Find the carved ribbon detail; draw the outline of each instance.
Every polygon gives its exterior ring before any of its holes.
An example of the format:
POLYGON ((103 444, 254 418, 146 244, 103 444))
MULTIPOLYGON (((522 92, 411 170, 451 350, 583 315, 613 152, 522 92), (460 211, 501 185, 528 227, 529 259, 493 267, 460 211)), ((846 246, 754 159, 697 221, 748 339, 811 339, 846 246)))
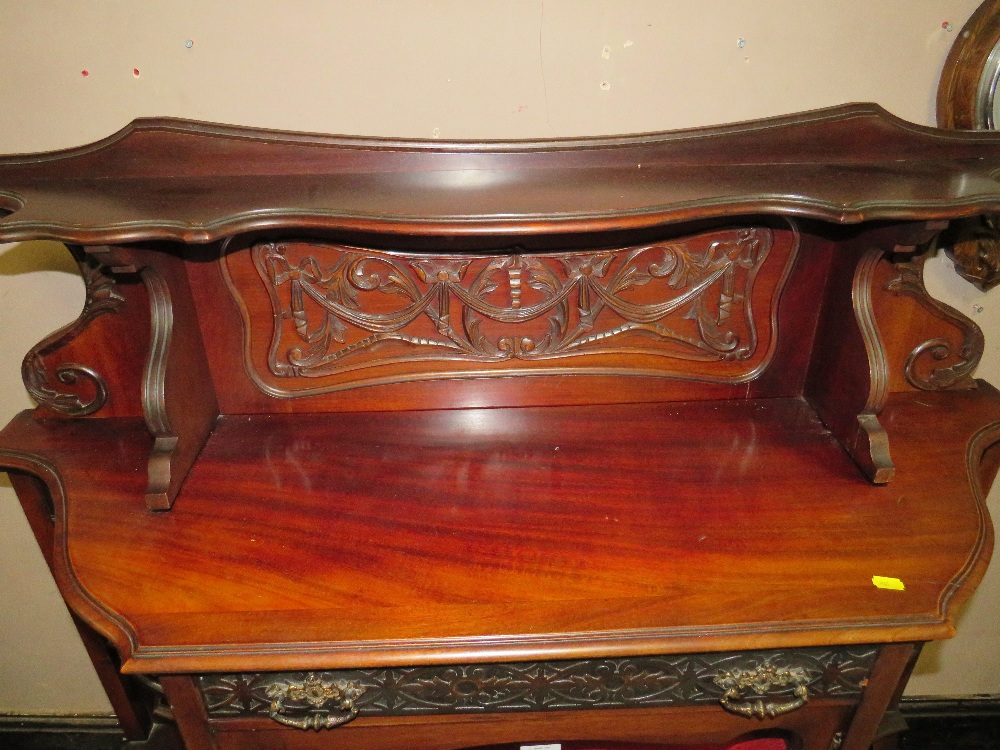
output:
POLYGON ((54 383, 46 366, 45 358, 73 340, 86 328, 93 319, 103 314, 117 311, 126 300, 116 289, 116 282, 107 274, 104 266, 81 250, 70 248, 84 279, 86 294, 84 308, 76 321, 49 336, 28 352, 22 363, 22 378, 29 395, 40 405, 65 416, 80 417, 95 413, 107 403, 108 391, 105 380, 96 370, 78 363, 65 363, 55 369, 55 379, 61 385, 78 387, 87 382, 95 394, 86 401, 80 392, 64 390, 54 383))
POLYGON ((586 354, 640 354, 709 362, 746 360, 754 354, 758 342, 749 300, 754 280, 772 245, 772 232, 761 227, 717 232, 713 241, 672 241, 614 250, 557 254, 514 254, 489 256, 430 256, 329 245, 266 243, 253 247, 253 259, 273 303, 275 323, 268 364, 272 374, 287 377, 319 377, 374 363, 427 359, 490 362, 551 359, 586 354))

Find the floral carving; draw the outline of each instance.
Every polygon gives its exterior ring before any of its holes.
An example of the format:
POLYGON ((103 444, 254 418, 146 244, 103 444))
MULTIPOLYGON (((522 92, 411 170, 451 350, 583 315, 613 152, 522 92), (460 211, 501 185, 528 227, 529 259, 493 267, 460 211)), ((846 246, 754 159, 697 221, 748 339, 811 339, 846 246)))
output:
MULTIPOLYGON (((356 686, 353 707, 359 716, 392 716, 443 713, 486 713, 594 708, 717 704, 730 688, 723 677, 727 674, 755 673, 766 668, 794 673, 796 681, 773 680, 758 693, 780 701, 792 698, 806 684, 814 697, 847 698, 859 695, 874 663, 876 648, 868 646, 843 649, 803 649, 799 650, 560 661, 330 671, 307 675, 317 684, 356 686)), ((204 675, 198 678, 211 718, 268 715, 274 695, 284 695, 289 684, 302 682, 302 676, 291 673, 204 675)))
POLYGON ((620 249, 560 254, 519 253, 488 256, 449 256, 381 251, 346 246, 303 243, 265 243, 253 247, 252 257, 272 301, 275 325, 267 362, 272 375, 286 377, 318 377, 389 361, 460 360, 475 362, 529 361, 598 354, 638 354, 706 362, 747 360, 759 345, 751 308, 752 284, 773 243, 770 229, 749 228, 719 232, 701 240, 670 241, 620 249))

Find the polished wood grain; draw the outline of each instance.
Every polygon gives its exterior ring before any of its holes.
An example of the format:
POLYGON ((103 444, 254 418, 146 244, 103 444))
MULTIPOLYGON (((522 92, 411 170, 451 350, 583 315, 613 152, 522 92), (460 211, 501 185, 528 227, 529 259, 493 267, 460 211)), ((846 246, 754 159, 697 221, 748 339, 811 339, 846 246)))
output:
POLYGON ((162 119, 138 121, 102 142, 60 152, 9 157, 0 160, 0 194, 6 215, 0 222, 0 242, 47 237, 93 245, 163 239, 202 243, 249 231, 296 230, 390 235, 476 237, 487 247, 503 247, 514 238, 530 247, 541 236, 620 231, 683 221, 756 213, 799 215, 835 222, 950 218, 1000 210, 1000 187, 991 175, 1000 163, 992 137, 978 133, 943 132, 901 121, 874 104, 844 106, 737 125, 626 137, 524 142, 426 142, 317 136, 162 119), (67 193, 59 183, 70 177, 75 189, 67 193))
MULTIPOLYGON (((125 738, 132 741, 144 740, 149 736, 152 725, 152 713, 156 702, 150 690, 134 675, 125 675, 120 672, 120 660, 110 643, 85 622, 75 612, 70 612, 73 623, 111 705, 125 738)), ((42 482, 33 474, 10 472, 8 475, 36 541, 50 570, 54 573, 54 509, 51 496, 42 482)))
POLYGON ((58 462, 56 559, 63 590, 85 618, 117 643, 128 669, 156 672, 327 667, 664 652, 937 638, 950 635, 955 608, 984 570, 992 539, 976 469, 980 442, 995 440, 1000 413, 994 390, 983 384, 975 392, 891 395, 882 419, 897 448, 898 477, 888 488, 866 486, 807 403, 797 399, 651 406, 414 412, 305 417, 233 416, 221 420, 170 515, 150 515, 142 501, 143 425, 122 419, 54 426, 22 417, 3 433, 4 463, 58 462), (872 575, 896 576, 907 584, 905 593, 875 589, 872 575))
MULTIPOLYGON (((265 288, 251 262, 247 242, 230 242, 224 263, 241 268, 240 301, 230 293, 216 246, 197 251, 197 261, 189 264, 189 278, 198 309, 207 357, 222 413, 295 413, 549 405, 755 398, 801 394, 819 309, 814 303, 823 293, 829 263, 836 246, 828 228, 811 225, 802 229, 797 240, 800 247, 778 300, 759 294, 754 307, 756 329, 770 331, 768 367, 757 367, 747 382, 708 382, 691 378, 691 368, 678 368, 676 360, 655 362, 624 352, 595 365, 578 365, 579 357, 566 358, 553 374, 544 374, 553 368, 544 362, 502 364, 508 374, 523 374, 531 377, 499 377, 504 371, 490 373, 490 363, 474 367, 467 363, 417 363, 427 372, 421 373, 415 365, 393 364, 381 380, 368 379, 363 386, 338 391, 316 386, 313 378, 277 399, 253 380, 255 371, 268 371, 267 354, 273 311, 265 288), (257 334, 247 328, 252 319, 258 322, 257 334), (254 345, 246 351, 247 339, 254 345)), ((674 243, 710 228, 684 225, 641 235, 644 242, 674 243)), ((755 216, 743 224, 764 221, 787 251, 795 240, 786 222, 755 216)), ((268 381, 290 390, 295 380, 270 377, 268 381)), ((769 270, 772 282, 781 281, 781 269, 769 270)), ((424 252, 431 258, 442 256, 424 252)))
POLYGON ((407 747, 446 750, 535 739, 725 744, 772 730, 805 749, 866 748, 899 692, 920 642, 953 635, 957 609, 983 577, 994 539, 983 495, 1000 465, 1000 393, 971 377, 984 343, 973 322, 928 297, 920 277, 927 254, 943 246, 979 284, 992 284, 997 231, 983 215, 1000 210, 1000 136, 914 127, 869 104, 846 106, 718 128, 609 138, 518 142, 422 142, 307 135, 170 120, 140 120, 102 142, 61 152, 0 158, 0 241, 46 238, 68 242, 87 279, 88 300, 77 322, 41 342, 26 359, 25 384, 41 404, 0 431, 0 466, 8 467, 62 593, 81 622, 115 644, 124 672, 160 675, 189 749, 325 747, 329 739, 256 717, 212 719, 197 688, 196 673, 363 669, 869 644, 879 654, 867 688, 847 699, 825 697, 760 725, 716 707, 531 712, 517 716, 362 717, 335 731, 343 748, 407 747), (900 579, 903 590, 878 588, 872 576, 900 579))

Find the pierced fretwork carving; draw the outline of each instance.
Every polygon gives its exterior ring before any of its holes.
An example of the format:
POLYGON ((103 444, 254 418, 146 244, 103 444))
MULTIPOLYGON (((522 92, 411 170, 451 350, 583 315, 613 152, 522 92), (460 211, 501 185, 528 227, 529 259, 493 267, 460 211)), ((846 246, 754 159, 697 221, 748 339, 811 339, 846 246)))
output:
MULTIPOLYGON (((257 244, 250 253, 270 300, 274 319, 269 331, 244 304, 249 337, 270 335, 266 354, 261 344, 248 346, 248 368, 269 392, 282 395, 332 390, 379 378, 383 382, 433 375, 525 372, 637 372, 720 382, 744 382, 765 367, 774 339, 774 305, 794 255, 796 242, 786 239, 758 292, 754 284, 776 246, 773 230, 763 227, 722 230, 695 237, 616 249, 544 254, 519 252, 490 255, 431 255, 297 241, 257 244), (318 385, 283 385, 294 379, 309 379, 318 385)), ((238 299, 254 291, 236 253, 223 260, 231 287, 238 299)))
POLYGON ((905 378, 910 385, 921 390, 933 390, 973 388, 976 384, 972 376, 982 356, 984 349, 984 339, 982 331, 972 320, 950 307, 932 298, 927 291, 923 281, 923 267, 929 255, 925 254, 907 262, 895 264, 899 273, 886 287, 887 291, 912 297, 931 314, 953 327, 961 338, 960 342, 941 337, 935 337, 924 341, 915 347, 907 358, 904 367, 905 378))
MULTIPOLYGON (((397 716, 448 713, 490 713, 598 708, 718 704, 728 689, 717 682, 725 673, 750 672, 766 667, 794 672, 801 679, 785 684, 776 683, 763 692, 771 700, 788 701, 807 685, 811 697, 848 698, 859 696, 874 664, 876 649, 868 645, 853 648, 708 654, 586 660, 329 671, 315 674, 315 678, 326 683, 347 682, 364 691, 353 701, 358 716, 397 716)), ((303 680, 301 673, 257 673, 251 674, 202 675, 198 680, 211 718, 269 715, 273 686, 303 680)))
POLYGON ((116 283, 103 265, 79 248, 71 246, 70 250, 82 273, 86 292, 84 308, 76 321, 49 336, 27 353, 22 364, 22 378, 28 392, 37 403, 56 413, 76 417, 87 416, 100 410, 107 403, 108 389, 103 376, 93 368, 79 363, 69 362, 57 366, 51 374, 46 364, 46 358, 75 339, 95 318, 103 314, 117 311, 126 300, 116 289, 116 283), (70 386, 74 390, 68 390, 60 386, 70 386))
POLYGON ((622 346, 657 355, 700 360, 736 360, 748 358, 756 349, 756 333, 745 293, 771 246, 770 233, 750 228, 700 250, 683 243, 665 243, 614 251, 549 256, 520 254, 481 259, 393 254, 342 246, 313 247, 314 255, 290 256, 288 244, 265 244, 254 248, 254 259, 273 296, 277 320, 291 320, 296 334, 287 344, 282 326, 278 326, 272 348, 271 370, 278 375, 316 377, 338 369, 364 351, 393 340, 408 346, 407 358, 467 358, 487 361, 559 357, 581 352, 605 353, 622 346), (640 302, 628 293, 646 285, 659 287, 640 302), (426 317, 438 334, 422 335, 415 323, 426 317), (499 324, 497 333, 487 331, 488 322, 499 324), (626 342, 620 340, 633 332, 641 335, 626 342), (529 302, 526 288, 535 291, 529 302))

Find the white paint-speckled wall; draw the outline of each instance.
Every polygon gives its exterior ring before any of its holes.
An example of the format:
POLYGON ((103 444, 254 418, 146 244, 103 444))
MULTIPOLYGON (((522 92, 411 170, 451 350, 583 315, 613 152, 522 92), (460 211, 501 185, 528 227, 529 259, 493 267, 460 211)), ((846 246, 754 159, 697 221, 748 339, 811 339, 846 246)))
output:
MULTIPOLYGON (((512 138, 624 133, 723 123, 854 101, 876 101, 903 118, 931 125, 937 77, 955 35, 978 4, 976 0, 842 0, 836 3, 814 0, 499 0, 416 2, 311 1, 165 2, 35 0, 6 4, 0 29, 0 153, 44 150, 81 144, 110 134, 137 116, 167 115, 230 123, 332 133, 441 138, 512 138)), ((9 487, 0 488, 0 712, 88 712, 109 710, 9 487)), ((18 375, 20 358, 39 338, 74 318, 82 305, 82 286, 60 246, 38 242, 0 249, 0 423, 29 405, 18 375)), ((964 613, 959 638, 927 650, 909 690, 917 694, 1000 693, 1000 569, 997 565, 964 613)), ((979 374, 1000 385, 1000 302, 960 280, 944 260, 930 264, 928 284, 941 297, 973 317, 986 329, 988 351, 979 374)))

